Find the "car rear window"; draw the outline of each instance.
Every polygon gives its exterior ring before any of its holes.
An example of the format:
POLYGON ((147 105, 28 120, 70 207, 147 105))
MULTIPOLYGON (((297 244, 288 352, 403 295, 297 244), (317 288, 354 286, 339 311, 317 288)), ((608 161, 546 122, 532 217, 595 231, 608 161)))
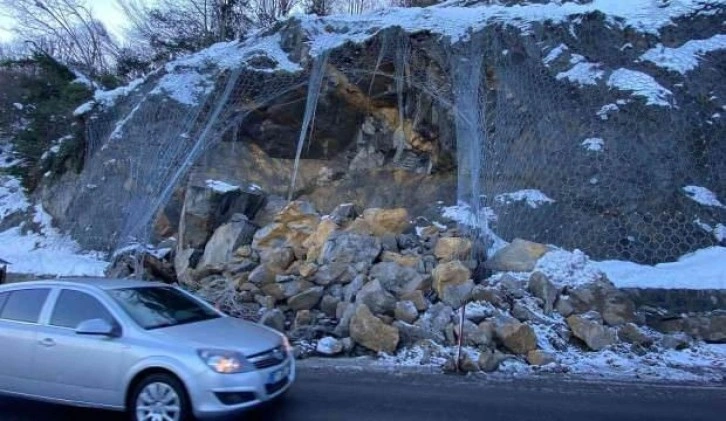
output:
POLYGON ((36 288, 34 289, 26 289, 11 291, 5 301, 0 317, 2 319, 26 322, 37 323, 39 319, 40 313, 46 300, 50 290, 47 288, 36 288))

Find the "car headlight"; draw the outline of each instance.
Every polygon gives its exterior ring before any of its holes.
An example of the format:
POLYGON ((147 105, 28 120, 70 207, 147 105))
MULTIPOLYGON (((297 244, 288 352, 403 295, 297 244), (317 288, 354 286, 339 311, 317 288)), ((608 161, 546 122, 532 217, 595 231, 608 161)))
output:
POLYGON ((220 350, 203 349, 198 351, 199 357, 213 370, 218 373, 225 374, 229 374, 238 373, 250 370, 243 355, 240 352, 220 350))
POLYGON ((292 353, 293 349, 286 335, 283 334, 282 337, 282 342, 284 350, 289 353, 292 353))

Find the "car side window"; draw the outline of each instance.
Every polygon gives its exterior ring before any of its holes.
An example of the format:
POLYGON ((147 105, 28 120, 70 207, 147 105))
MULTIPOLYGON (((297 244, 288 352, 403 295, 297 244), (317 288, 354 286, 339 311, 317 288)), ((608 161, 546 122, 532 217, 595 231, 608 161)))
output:
POLYGON ((5 300, 0 317, 2 319, 34 323, 38 322, 40 314, 50 291, 48 288, 36 288, 32 289, 25 289, 10 291, 8 296, 5 300))
POLYGON ((82 322, 91 319, 102 319, 114 325, 114 318, 103 304, 94 297, 86 293, 73 290, 65 289, 59 294, 50 319, 50 324, 56 326, 74 329, 82 322))

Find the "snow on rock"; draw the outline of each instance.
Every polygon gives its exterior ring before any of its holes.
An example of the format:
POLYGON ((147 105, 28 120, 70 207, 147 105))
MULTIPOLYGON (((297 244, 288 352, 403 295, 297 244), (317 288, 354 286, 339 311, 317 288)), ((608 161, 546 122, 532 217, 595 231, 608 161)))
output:
POLYGON ((472 210, 469 205, 463 202, 460 202, 456 205, 442 208, 441 212, 443 217, 469 227, 480 227, 482 235, 491 239, 493 243, 488 251, 488 255, 493 255, 499 250, 509 244, 498 236, 490 227, 490 223, 497 221, 496 215, 491 208, 485 207, 479 210, 479 216, 475 215, 476 212, 472 210))
POLYGON ((615 112, 619 111, 619 109, 618 105, 614 104, 606 104, 595 114, 603 120, 608 120, 609 118, 609 114, 615 112))
POLYGON ((723 203, 719 201, 715 193, 708 189, 700 186, 689 185, 682 188, 688 197, 700 204, 705 206, 718 207, 722 208, 726 207, 723 203))
POLYGON ((24 190, 20 182, 17 178, 8 176, 0 176, 0 220, 1 220, 15 213, 23 212, 29 208, 30 204, 24 192, 24 190))
POLYGON ((565 79, 571 82, 582 86, 589 85, 597 85, 599 79, 602 79, 605 73, 604 71, 600 69, 601 65, 600 63, 592 63, 584 61, 584 57, 577 55, 573 55, 573 60, 576 62, 572 68, 556 75, 556 80, 561 80, 565 79))
POLYGON ((542 61, 545 66, 549 67, 551 63, 561 56, 563 53, 569 49, 565 44, 561 44, 556 47, 552 49, 542 61))
POLYGON ((716 227, 712 230, 713 234, 717 241, 722 242, 726 241, 726 225, 720 223, 716 225, 716 227))
POLYGON ((657 66, 684 75, 698 67, 702 56, 710 52, 726 49, 726 34, 719 34, 707 39, 689 41, 677 48, 672 48, 666 47, 660 44, 644 53, 640 58, 653 63, 657 66))
POLYGON ((675 262, 661 263, 654 266, 637 264, 632 262, 612 260, 607 261, 593 262, 593 266, 603 271, 616 286, 622 288, 652 288, 701 290, 706 289, 726 289, 726 247, 715 246, 698 250, 683 256, 675 262))
POLYGON ((15 109, 19 111, 22 111, 24 108, 23 104, 19 103, 14 103, 12 104, 15 109))
POLYGON ((507 193, 503 193, 495 196, 495 201, 499 203, 508 204, 515 202, 523 201, 531 208, 535 209, 544 204, 556 202, 539 190, 535 189, 524 189, 518 191, 507 193))
POLYGON ((546 275, 555 285, 571 287, 592 282, 602 277, 603 271, 594 264, 585 253, 578 249, 571 251, 561 249, 548 252, 538 260, 534 270, 541 272, 546 275))
POLYGON ((198 105, 198 99, 204 95, 211 93, 214 86, 213 82, 209 76, 205 76, 195 71, 187 71, 180 73, 171 73, 164 76, 149 94, 165 94, 182 104, 193 106, 198 105))
POLYGON ((99 105, 106 109, 114 106, 118 100, 128 95, 138 87, 144 80, 143 78, 139 78, 132 81, 128 84, 109 91, 97 90, 94 92, 94 96, 92 100, 85 103, 78 107, 74 111, 74 116, 79 116, 87 113, 92 110, 95 105, 99 105))
POLYGON ((604 140, 600 138, 588 138, 588 139, 583 140, 582 145, 586 150, 596 152, 600 152, 603 150, 604 146, 604 140))
POLYGON ((626 91, 631 91, 633 96, 645 97, 647 105, 654 105, 666 107, 672 107, 668 99, 672 96, 672 92, 662 86, 651 76, 644 73, 623 68, 613 71, 607 82, 608 87, 626 91))
POLYGON ((206 185, 213 190, 220 193, 226 193, 241 190, 240 186, 232 185, 218 180, 206 179, 206 185))

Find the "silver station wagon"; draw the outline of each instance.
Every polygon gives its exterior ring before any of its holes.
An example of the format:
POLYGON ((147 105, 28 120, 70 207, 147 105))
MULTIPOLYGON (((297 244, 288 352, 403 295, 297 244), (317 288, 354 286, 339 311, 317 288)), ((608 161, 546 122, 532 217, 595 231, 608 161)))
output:
POLYGON ((295 380, 295 363, 288 340, 283 334, 261 325, 228 316, 194 295, 180 288, 160 283, 121 279, 65 279, 59 280, 26 282, 0 286, 0 393, 72 405, 127 411, 133 420, 176 421, 227 415, 249 408, 283 395, 295 380))

